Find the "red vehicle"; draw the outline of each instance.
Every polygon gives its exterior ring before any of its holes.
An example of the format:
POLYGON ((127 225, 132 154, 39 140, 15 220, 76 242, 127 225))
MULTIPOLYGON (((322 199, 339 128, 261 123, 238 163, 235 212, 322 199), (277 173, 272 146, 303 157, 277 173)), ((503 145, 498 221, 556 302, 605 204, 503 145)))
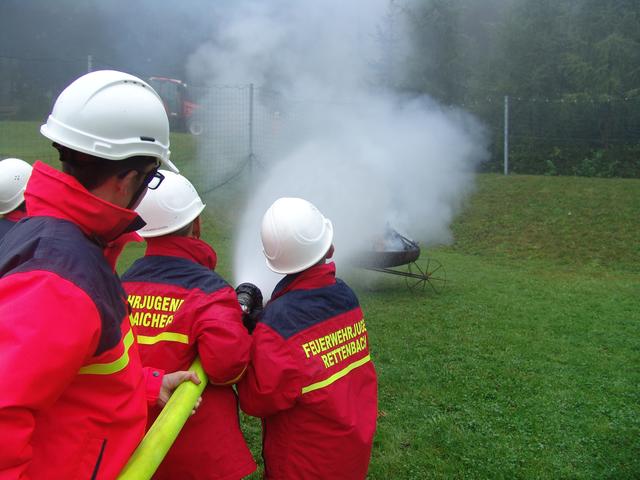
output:
POLYGON ((198 117, 197 113, 201 106, 191 101, 189 97, 186 83, 180 80, 163 77, 150 77, 148 80, 149 84, 155 89, 162 99, 169 118, 171 129, 187 131, 193 135, 200 135, 203 131, 203 123, 198 117))

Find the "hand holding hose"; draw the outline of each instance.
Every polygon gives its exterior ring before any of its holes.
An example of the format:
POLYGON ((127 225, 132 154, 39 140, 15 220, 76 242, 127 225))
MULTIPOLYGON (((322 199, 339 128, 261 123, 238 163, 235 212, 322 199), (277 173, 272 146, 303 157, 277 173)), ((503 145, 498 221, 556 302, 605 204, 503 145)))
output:
POLYGON ((175 390, 168 400, 166 407, 162 411, 141 442, 118 477, 119 480, 147 480, 151 478, 176 438, 179 432, 199 402, 198 398, 202 393, 208 381, 207 376, 198 357, 190 367, 191 372, 174 372, 164 376, 162 388, 166 388, 170 393, 172 388, 175 390), (188 374, 193 372, 197 373, 193 378, 188 374))
POLYGON ((255 327, 263 307, 263 299, 262 294, 259 288, 253 284, 249 283, 242 283, 236 288, 236 292, 240 306, 243 312, 243 323, 250 335, 255 327))
MULTIPOLYGON (((198 386, 201 382, 196 373, 192 371, 177 371, 163 375, 162 383, 157 403, 160 407, 164 407, 169 400, 174 390, 181 384, 186 381, 190 381, 198 386)), ((192 414, 194 414, 203 399, 199 397, 192 410, 192 414)))

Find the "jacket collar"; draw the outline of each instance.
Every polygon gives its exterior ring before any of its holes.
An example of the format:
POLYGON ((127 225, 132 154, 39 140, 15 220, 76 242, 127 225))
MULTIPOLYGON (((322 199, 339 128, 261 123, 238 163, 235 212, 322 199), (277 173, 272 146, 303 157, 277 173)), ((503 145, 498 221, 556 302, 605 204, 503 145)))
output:
POLYGON ((271 297, 272 301, 290 291, 295 290, 304 290, 320 288, 335 284, 336 280, 335 275, 335 263, 331 262, 330 263, 320 264, 311 267, 301 272, 294 274, 286 275, 276 286, 271 297))
POLYGON ((124 233, 137 230, 144 226, 144 221, 133 211, 112 204, 90 193, 73 177, 38 161, 34 164, 33 171, 26 188, 25 197, 28 216, 48 216, 69 221, 77 225, 83 232, 87 236, 103 246, 107 243, 117 238, 124 233))
POLYGON ((14 223, 27 216, 27 215, 26 211, 17 209, 5 214, 3 218, 14 223))
POLYGON ((217 255, 213 248, 203 241, 193 237, 166 235, 167 236, 155 237, 146 239, 147 245, 145 256, 172 256, 187 259, 214 270, 217 263, 217 255))

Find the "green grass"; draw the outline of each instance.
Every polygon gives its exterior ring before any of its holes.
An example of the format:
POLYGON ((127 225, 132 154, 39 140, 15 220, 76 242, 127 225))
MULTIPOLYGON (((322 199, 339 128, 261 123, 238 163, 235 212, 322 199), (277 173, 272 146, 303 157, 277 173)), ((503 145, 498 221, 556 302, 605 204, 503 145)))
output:
MULTIPOLYGON (((374 359, 379 377, 379 407, 381 411, 369 475, 370 479, 477 478, 631 478, 640 475, 640 296, 638 236, 640 181, 481 175, 476 193, 452 228, 457 240, 453 245, 424 252, 446 265, 449 281, 442 294, 409 292, 401 278, 337 267, 357 291, 367 317, 374 359)), ((225 195, 217 195, 217 216, 223 228, 216 228, 216 218, 207 219, 207 234, 222 258, 231 256, 232 209, 220 207, 225 195)), ((256 458, 260 458, 259 422, 244 416, 242 424, 256 458)), ((220 268, 224 275, 231 273, 228 260, 220 268)))
POLYGON ((358 290, 367 318, 380 381, 380 408, 386 413, 380 420, 369 478, 632 478, 640 476, 640 281, 638 276, 640 261, 640 181, 553 177, 480 175, 477 191, 453 227, 455 244, 425 253, 445 264, 450 282, 442 295, 413 295, 391 278, 373 291, 358 290))
MULTIPOLYGON (((40 134, 39 130, 42 122, 24 121, 18 122, 0 121, 0 159, 10 157, 16 157, 32 163, 37 159, 56 166, 58 155, 55 149, 51 147, 51 141, 40 134)), ((188 174, 190 160, 195 157, 196 145, 193 137, 187 134, 179 133, 171 133, 171 140, 172 160, 185 167, 188 174)))
POLYGON ((467 254, 479 254, 507 260, 551 260, 561 267, 589 266, 640 273, 640 182, 635 179, 603 179, 579 177, 505 176, 488 174, 479 176, 478 191, 470 200, 466 210, 453 226, 456 242, 452 250, 467 254))
POLYGON ((14 157, 22 159, 31 163, 38 159, 48 162, 51 162, 57 158, 57 153, 51 146, 51 142, 39 133, 40 122, 20 122, 0 121, 0 158, 14 157))
POLYGON ((640 471, 639 364, 640 360, 638 282, 630 275, 604 282, 594 276, 550 271, 536 266, 495 264, 492 259, 455 253, 433 252, 446 265, 451 282, 443 294, 417 296, 387 280, 385 288, 358 292, 365 311, 380 382, 380 407, 386 414, 380 419, 370 478, 610 478, 633 477, 640 471))
MULTIPOLYGON (((379 383, 379 419, 369 479, 476 478, 639 478, 640 470, 640 180, 594 179, 589 178, 479 175, 478 188, 453 226, 454 245, 423 251, 423 260, 429 255, 445 265, 449 282, 440 296, 428 291, 417 293, 409 291, 401 278, 338 266, 338 272, 355 288, 365 312, 379 383)), ((218 250, 220 273, 230 279, 233 225, 242 204, 237 191, 219 191, 208 199, 204 236, 218 250)), ((194 147, 190 137, 174 136, 172 147, 174 160, 187 172, 194 147)), ((260 429, 258 420, 243 416, 242 425, 256 460, 260 461, 260 429)), ((121 271, 143 252, 138 244, 126 249, 119 267, 121 271)))

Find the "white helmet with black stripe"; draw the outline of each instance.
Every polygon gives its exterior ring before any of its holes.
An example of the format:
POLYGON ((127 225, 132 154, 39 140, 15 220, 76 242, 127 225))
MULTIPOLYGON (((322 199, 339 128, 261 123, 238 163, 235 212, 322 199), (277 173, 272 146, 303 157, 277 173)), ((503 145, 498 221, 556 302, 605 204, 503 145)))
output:
POLYGON ((159 159, 164 168, 174 172, 179 171, 170 160, 169 122, 162 100, 152 87, 142 80, 126 73, 108 70, 90 72, 77 79, 60 93, 46 122, 40 130, 44 136, 57 143, 71 149, 104 159, 116 161, 135 156, 151 156, 159 159))

